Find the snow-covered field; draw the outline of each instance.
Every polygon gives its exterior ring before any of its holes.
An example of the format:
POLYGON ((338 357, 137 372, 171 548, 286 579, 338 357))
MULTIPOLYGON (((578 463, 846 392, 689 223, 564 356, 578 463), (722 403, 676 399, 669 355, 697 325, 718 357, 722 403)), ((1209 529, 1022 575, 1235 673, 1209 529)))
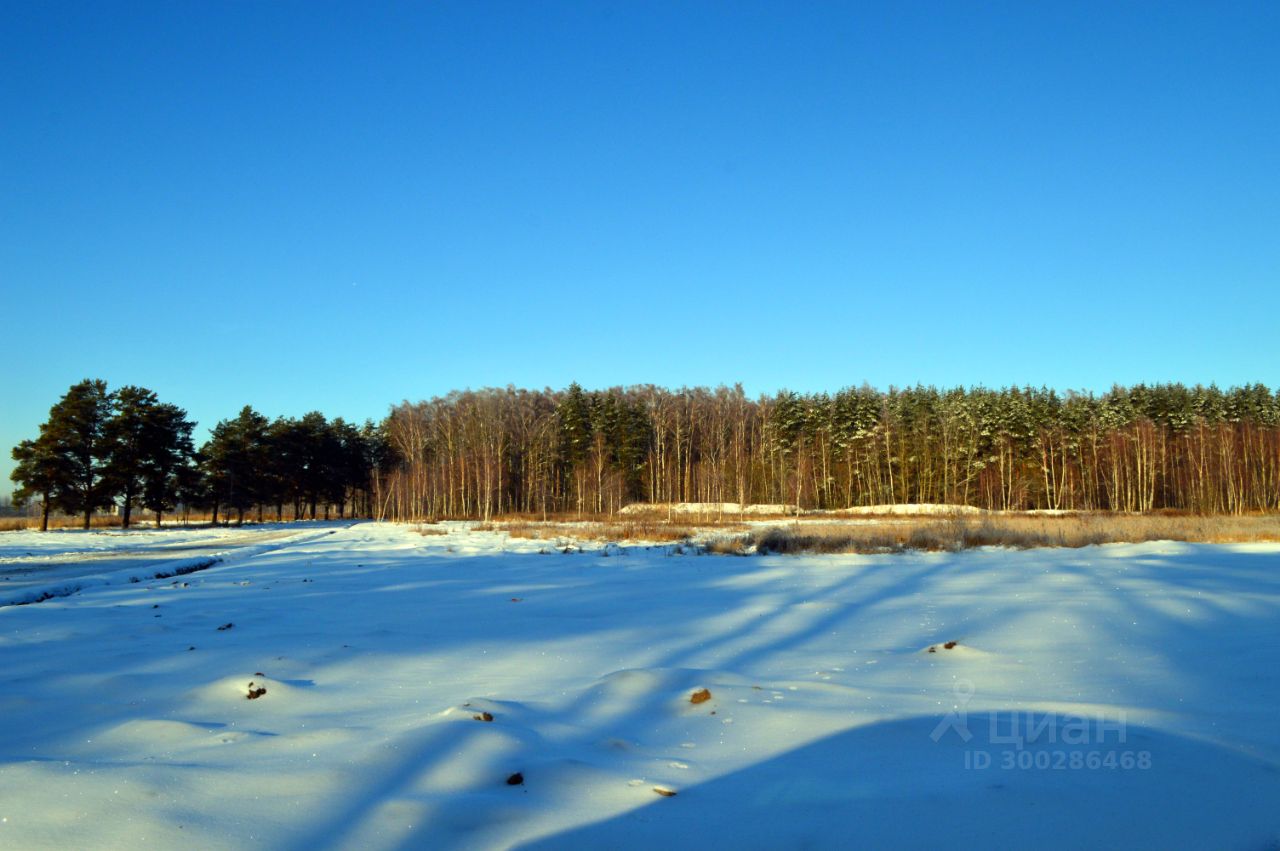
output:
POLYGON ((0 612, 0 848, 712 848, 1276 848, 1280 829, 1280 546, 1152 544, 1049 550, 858 556, 698 556, 667 546, 591 546, 575 552, 453 525, 445 535, 420 536, 410 527, 361 523, 230 530, 0 534, 0 585, 14 596, 81 583, 79 592, 0 612), (215 557, 221 561, 199 572, 155 580, 153 568, 215 557))
POLYGON ((329 534, 326 524, 265 524, 249 528, 147 529, 59 530, 47 534, 34 532, 0 533, 0 605, 23 604, 76 593, 94 586, 127 583, 202 570, 233 555, 242 557, 329 534))

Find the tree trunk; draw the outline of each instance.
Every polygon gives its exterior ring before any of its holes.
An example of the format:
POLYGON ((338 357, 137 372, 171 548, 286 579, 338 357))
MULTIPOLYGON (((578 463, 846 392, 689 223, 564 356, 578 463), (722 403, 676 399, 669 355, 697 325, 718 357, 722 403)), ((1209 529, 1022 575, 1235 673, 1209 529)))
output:
POLYGON ((50 501, 49 494, 46 493, 43 497, 42 502, 42 517, 41 532, 48 532, 48 523, 50 511, 50 501))

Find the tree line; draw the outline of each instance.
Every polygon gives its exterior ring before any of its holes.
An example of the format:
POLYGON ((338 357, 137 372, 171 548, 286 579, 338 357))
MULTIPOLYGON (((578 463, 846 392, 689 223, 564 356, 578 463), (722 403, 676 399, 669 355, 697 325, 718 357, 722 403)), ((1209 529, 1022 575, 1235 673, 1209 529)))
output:
POLYGON ((1280 510, 1280 395, 1259 384, 1227 389, 1170 384, 1117 387, 1101 395, 1040 388, 847 388, 834 394, 780 392, 751 400, 739 386, 671 390, 650 385, 589 391, 575 384, 564 390, 484 389, 394 405, 382 423, 358 426, 320 414, 271 420, 249 407, 214 426, 210 439, 196 450, 187 413, 137 386, 109 392, 104 382, 87 380, 72 387, 52 409, 38 436, 13 449, 18 502, 39 502, 46 522, 51 510, 83 515, 86 526, 97 509, 117 505, 127 526, 134 506, 156 514, 202 508, 218 518, 363 516, 413 521, 431 517, 490 517, 496 514, 610 513, 633 502, 767 503, 819 510, 892 503, 948 503, 1006 510, 1043 509, 1237 513, 1280 510))
POLYGON ((334 509, 342 517, 350 506, 367 515, 372 511, 368 488, 381 441, 372 422, 360 427, 313 412, 299 418, 269 419, 246 405, 236 417, 218 422, 209 440, 197 449, 191 436, 195 425, 180 407, 159 401, 154 391, 130 385, 109 392, 104 380, 86 380, 72 386, 51 409, 36 438, 23 441, 11 451, 17 466, 10 475, 18 486, 14 496, 18 504, 38 503, 44 530, 53 511, 82 516, 85 529, 99 509, 117 508, 126 529, 136 508, 153 512, 158 527, 166 512, 211 510, 213 523, 234 513, 238 523, 253 509, 261 521, 268 507, 281 520, 288 505, 294 518, 326 516, 334 509))
POLYGON ((1207 514, 1280 510, 1280 395, 1259 384, 1228 389, 1170 384, 1117 387, 1100 395, 1035 388, 849 388, 834 394, 779 393, 750 400, 740 386, 670 390, 650 385, 588 392, 576 384, 563 391, 503 389, 458 392, 426 401, 396 405, 382 425, 386 462, 372 470, 380 515, 405 520, 444 516, 488 517, 500 513, 611 512, 631 502, 720 502, 784 504, 819 510, 890 503, 950 503, 1005 510, 1042 509, 1141 511, 1176 509, 1207 514))

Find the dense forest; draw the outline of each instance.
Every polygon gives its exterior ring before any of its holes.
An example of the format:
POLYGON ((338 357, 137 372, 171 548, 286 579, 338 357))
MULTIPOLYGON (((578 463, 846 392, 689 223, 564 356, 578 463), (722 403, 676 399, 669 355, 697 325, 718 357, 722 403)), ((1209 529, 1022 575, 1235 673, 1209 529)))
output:
POLYGON ((1280 395, 1259 384, 1230 389, 1172 384, 1114 389, 1101 395, 1030 388, 846 389, 832 395, 785 392, 750 400, 739 386, 672 390, 649 386, 587 391, 575 384, 564 390, 485 389, 394 406, 383 422, 358 426, 317 413, 272 420, 248 407, 215 426, 207 443, 196 449, 186 412, 135 386, 109 392, 104 382, 87 380, 72 387, 52 409, 38 436, 14 448, 16 501, 83 517, 113 506, 128 526, 134 507, 155 513, 201 510, 227 520, 362 516, 398 520, 504 514, 611 513, 632 502, 716 502, 788 504, 811 510, 892 503, 951 503, 1006 510, 1039 509, 1142 511, 1172 509, 1209 514, 1280 510, 1280 395))
POLYGON ((823 509, 891 503, 952 503, 996 509, 1059 509, 1143 511, 1168 508, 1204 513, 1239 513, 1280 509, 1280 396, 1259 385, 1224 390, 1175 384, 1114 389, 1100 396, 1030 388, 940 390, 927 386, 882 392, 868 387, 812 396, 786 392, 750 400, 740 388, 666 390, 652 385, 587 393, 575 384, 563 392, 490 389, 395 406, 381 428, 394 464, 378 474, 377 491, 388 516, 409 519, 433 516, 488 516, 495 513, 610 512, 633 501, 779 503, 823 509))

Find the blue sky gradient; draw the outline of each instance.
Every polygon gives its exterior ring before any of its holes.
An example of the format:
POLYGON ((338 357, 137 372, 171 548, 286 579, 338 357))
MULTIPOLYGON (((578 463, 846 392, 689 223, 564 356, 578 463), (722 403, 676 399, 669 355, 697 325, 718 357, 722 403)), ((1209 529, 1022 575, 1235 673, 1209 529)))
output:
POLYGON ((358 420, 381 417, 392 402, 487 385, 744 384, 749 393, 915 384, 1030 384, 1101 391, 1115 382, 1280 383, 1276 334, 1280 294, 1280 3, 987 4, 601 3, 184 3, 8 3, 0 14, 0 273, 8 363, 0 390, 0 471, 8 480, 8 447, 31 435, 67 386, 85 376, 150 387, 208 427, 249 403, 270 416, 317 410, 358 420))

